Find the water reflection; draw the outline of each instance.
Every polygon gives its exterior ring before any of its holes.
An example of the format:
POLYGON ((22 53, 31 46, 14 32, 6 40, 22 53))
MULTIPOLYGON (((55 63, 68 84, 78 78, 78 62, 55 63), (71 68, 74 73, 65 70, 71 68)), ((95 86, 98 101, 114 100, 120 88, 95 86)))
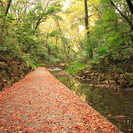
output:
POLYGON ((91 85, 87 82, 89 81, 82 81, 72 76, 64 75, 59 75, 56 73, 53 74, 64 84, 82 98, 90 105, 94 108, 100 113, 122 130, 126 133, 130 133, 133 132, 133 93, 116 94, 107 89, 90 86, 91 85))

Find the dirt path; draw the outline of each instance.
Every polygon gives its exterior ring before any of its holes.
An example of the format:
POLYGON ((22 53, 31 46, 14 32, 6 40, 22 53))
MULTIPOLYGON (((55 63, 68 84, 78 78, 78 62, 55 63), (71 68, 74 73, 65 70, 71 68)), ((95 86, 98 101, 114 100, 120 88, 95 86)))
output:
POLYGON ((14 84, 13 87, 6 89, 0 93, 0 133, 122 133, 117 129, 110 123, 106 120, 104 118, 85 102, 68 89, 67 87, 60 82, 44 68, 40 67, 33 72, 29 74, 24 78, 17 83, 14 84))

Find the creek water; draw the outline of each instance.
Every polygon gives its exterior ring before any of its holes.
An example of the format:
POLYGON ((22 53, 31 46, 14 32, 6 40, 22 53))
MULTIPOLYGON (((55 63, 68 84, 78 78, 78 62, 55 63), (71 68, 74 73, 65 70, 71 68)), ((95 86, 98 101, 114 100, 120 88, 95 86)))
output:
POLYGON ((77 95, 83 99, 91 106, 101 114, 112 123, 115 125, 125 133, 129 133, 133 132, 133 92, 123 92, 119 93, 112 91, 109 89, 101 88, 90 85, 89 81, 86 81, 80 80, 77 78, 71 75, 64 73, 60 74, 61 70, 60 72, 57 68, 54 72, 54 69, 52 72, 54 76, 64 84, 72 91, 74 91, 77 95))

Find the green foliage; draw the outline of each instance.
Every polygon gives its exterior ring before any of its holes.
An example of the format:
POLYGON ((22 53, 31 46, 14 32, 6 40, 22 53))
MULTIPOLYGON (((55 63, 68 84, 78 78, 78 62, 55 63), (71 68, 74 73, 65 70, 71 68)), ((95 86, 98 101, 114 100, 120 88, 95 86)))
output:
POLYGON ((82 63, 76 62, 71 63, 68 67, 67 65, 66 71, 72 74, 75 74, 82 70, 86 69, 87 67, 88 69, 88 65, 82 63))
POLYGON ((47 14, 48 14, 57 13, 55 12, 61 11, 61 7, 59 6, 52 5, 49 9, 48 7, 47 14))
POLYGON ((61 38, 65 43, 69 43, 70 41, 67 37, 63 36, 61 36, 61 38))
MULTIPOLYGON (((90 23, 89 28, 89 34, 85 35, 82 28, 84 24, 84 14, 83 1, 78 1, 76 5, 74 0, 70 3, 75 5, 66 12, 62 12, 62 2, 53 0, 51 3, 46 3, 49 1, 36 1, 18 0, 13 2, 9 12, 5 17, 4 13, 6 9, 2 1, 0 9, 0 43, 4 44, 0 46, 0 54, 7 54, 14 58, 18 57, 25 62, 29 66, 33 68, 42 64, 58 64, 62 62, 69 62, 74 61, 72 64, 71 62, 67 70, 72 73, 76 73, 81 70, 88 66, 83 64, 91 63, 95 66, 103 69, 104 68, 110 69, 114 67, 119 67, 122 65, 125 70, 129 68, 130 69, 132 65, 125 65, 132 60, 132 43, 132 33, 130 24, 127 21, 114 6, 111 5, 110 0, 96 0, 96 3, 91 3, 94 1, 89 1, 88 6, 90 7, 88 11, 91 14, 88 19, 90 23)), ((125 1, 116 0, 115 5, 120 9, 123 14, 127 15, 128 19, 132 17, 125 1)))
POLYGON ((4 14, 0 14, 0 19, 2 19, 6 16, 4 14))
POLYGON ((53 56, 52 56, 49 61, 49 64, 53 65, 57 65, 62 61, 60 59, 53 56))
POLYGON ((58 20, 63 21, 63 18, 59 15, 54 15, 54 18, 58 20))
POLYGON ((87 63, 88 52, 85 50, 81 50, 80 52, 75 54, 73 58, 78 60, 80 62, 84 64, 87 63))
POLYGON ((36 64, 36 67, 43 66, 44 68, 45 64, 36 64))
POLYGON ((35 69, 36 67, 35 63, 35 59, 32 59, 36 57, 31 57, 33 56, 26 54, 28 55, 24 54, 22 58, 23 58, 23 60, 26 64, 28 67, 32 67, 32 69, 35 69))
MULTIPOLYGON (((98 7, 96 7, 100 14, 95 22, 95 26, 90 27, 88 36, 87 34, 82 41, 82 46, 81 44, 80 49, 78 52, 75 59, 81 62, 88 62, 92 64, 96 68, 100 69, 104 71, 112 71, 110 70, 116 71, 114 70, 121 72, 127 71, 131 71, 132 65, 131 66, 129 62, 133 59, 132 54, 128 54, 133 52, 129 50, 133 48, 132 42, 133 43, 131 38, 132 38, 131 26, 129 24, 126 20, 120 13, 110 2, 110 0, 99 0, 100 3, 98 7), (124 67, 126 66, 127 68, 124 67)), ((122 13, 127 15, 126 17, 130 18, 132 16, 131 15, 127 6, 126 2, 124 2, 116 0, 115 5, 119 8, 122 13)), ((94 4, 94 5, 89 4, 91 5, 93 10, 95 3, 94 4)), ((74 29, 76 26, 75 24, 74 29)))
POLYGON ((53 37, 60 37, 61 36, 61 32, 59 30, 56 30, 52 31, 49 35, 53 37))
MULTIPOLYGON (((42 3, 42 1, 33 2, 32 4, 32 1, 25 1, 17 0, 19 1, 14 1, 12 2, 13 6, 11 6, 10 10, 10 14, 7 14, 5 23, 2 25, 4 33, 2 34, 3 45, 0 49, 0 54, 7 54, 12 57, 14 58, 18 57, 29 66, 33 67, 31 68, 36 68, 36 66, 39 66, 45 63, 46 64, 50 63, 51 64, 57 64, 63 60, 64 60, 64 56, 60 56, 63 54, 56 54, 57 50, 61 53, 61 47, 56 44, 53 42, 46 40, 46 36, 40 31, 38 27, 35 29, 38 22, 38 25, 46 20, 47 17, 53 16, 57 13, 61 11, 61 5, 57 3, 59 2, 54 1, 51 3, 46 3, 49 1, 42 3), (21 10, 22 8, 23 6, 26 10, 21 10), (28 7, 30 4, 31 8, 28 7)), ((61 38, 61 34, 59 30, 55 30, 49 34, 48 31, 46 34, 50 37, 56 37, 61 38)), ((3 22, 5 15, 2 14, 5 12, 0 12, 0 22, 3 22)), ((60 20, 61 20, 61 16, 57 15, 60 20)), ((4 8, 3 6, 3 10, 5 10, 4 8)))
POLYGON ((6 18, 7 23, 8 22, 12 22, 16 20, 15 19, 12 15, 8 15, 6 18))

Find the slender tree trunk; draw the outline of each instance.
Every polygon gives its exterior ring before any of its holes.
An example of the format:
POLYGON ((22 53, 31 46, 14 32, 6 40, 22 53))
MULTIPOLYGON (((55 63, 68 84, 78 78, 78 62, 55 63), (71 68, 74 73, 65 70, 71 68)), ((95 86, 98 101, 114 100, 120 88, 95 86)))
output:
MULTIPOLYGON (((43 17, 40 17, 37 22, 34 29, 33 34, 34 36, 35 32, 40 24, 41 21, 43 17)), ((28 53, 32 45, 31 43, 25 51, 25 53, 28 53)))
POLYGON ((90 35, 89 28, 89 22, 88 18, 89 20, 88 9, 88 2, 87 1, 89 0, 84 0, 85 14, 85 23, 86 31, 87 45, 90 45, 88 46, 89 48, 89 52, 88 50, 89 54, 89 58, 92 59, 93 58, 93 54, 92 47, 89 43, 89 35, 90 37, 89 33, 90 35))
MULTIPOLYGON (((69 53, 70 49, 72 52, 76 52, 66 43, 68 42, 65 42, 61 37, 61 43, 62 41, 64 53, 66 57, 66 61, 69 61, 70 60, 69 53), (67 47, 68 49, 69 50, 66 49, 67 47)), ((59 31, 60 31, 62 37, 63 37, 63 33, 59 22, 57 18, 56 17, 55 15, 55 19, 54 19, 59 31)))
POLYGON ((133 14, 133 4, 131 0, 126 0, 127 3, 131 13, 133 14))
POLYGON ((9 0, 5 13, 5 15, 6 17, 9 11, 10 5, 11 7, 12 0, 9 0))
POLYGON ((0 26, 0 30, 1 28, 0 33, 0 45, 3 45, 3 40, 5 29, 6 18, 8 14, 12 1, 13 0, 9 0, 6 10, 5 9, 4 17, 0 26))
POLYGON ((40 17, 37 22, 35 26, 34 33, 32 34, 34 34, 36 29, 37 29, 40 24, 43 17, 40 17))
MULTIPOLYGON (((58 19, 55 18, 56 23, 59 30, 61 34, 61 36, 63 36, 61 26, 60 28, 60 24, 58 20, 58 19)), ((63 45, 64 53, 66 53, 66 43, 62 40, 63 45)))
POLYGON ((87 0, 84 0, 85 13, 85 25, 87 32, 87 36, 89 33, 88 29, 89 31, 89 25, 88 16, 89 18, 88 13, 88 9, 87 0))
POLYGON ((31 43, 25 51, 25 53, 29 53, 28 52, 30 49, 32 45, 31 43))

